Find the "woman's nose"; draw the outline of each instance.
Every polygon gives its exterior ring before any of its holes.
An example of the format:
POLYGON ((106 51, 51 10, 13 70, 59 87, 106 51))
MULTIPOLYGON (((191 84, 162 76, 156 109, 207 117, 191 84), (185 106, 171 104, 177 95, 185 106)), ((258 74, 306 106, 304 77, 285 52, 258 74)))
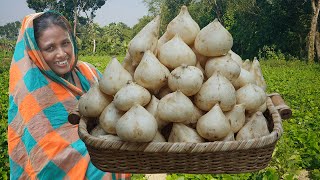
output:
POLYGON ((59 58, 63 58, 67 56, 67 53, 62 49, 64 48, 59 48, 57 54, 57 55, 59 58))

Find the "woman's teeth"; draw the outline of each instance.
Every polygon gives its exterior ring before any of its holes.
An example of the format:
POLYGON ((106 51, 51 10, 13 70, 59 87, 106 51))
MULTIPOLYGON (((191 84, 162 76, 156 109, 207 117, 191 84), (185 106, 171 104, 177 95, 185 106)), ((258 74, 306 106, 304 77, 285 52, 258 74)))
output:
POLYGON ((65 61, 59 61, 55 63, 59 65, 64 65, 68 63, 66 59, 65 61))

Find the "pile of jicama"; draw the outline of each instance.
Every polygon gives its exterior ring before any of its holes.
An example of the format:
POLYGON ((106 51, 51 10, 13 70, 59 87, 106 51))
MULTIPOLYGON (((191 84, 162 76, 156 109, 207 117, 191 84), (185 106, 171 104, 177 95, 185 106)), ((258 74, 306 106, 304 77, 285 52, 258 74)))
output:
POLYGON ((247 60, 243 61, 241 57, 232 51, 233 39, 231 35, 220 23, 217 19, 201 29, 189 14, 186 6, 182 6, 180 13, 168 24, 165 33, 159 38, 160 16, 156 17, 145 26, 129 43, 127 54, 122 64, 114 57, 105 69, 102 78, 84 95, 79 100, 79 111, 82 116, 99 119, 99 123, 90 133, 94 136, 112 141, 147 142, 195 142, 247 140, 264 136, 269 134, 267 121, 263 114, 267 108, 266 102, 267 96, 265 92, 266 86, 258 59, 251 61, 247 60))

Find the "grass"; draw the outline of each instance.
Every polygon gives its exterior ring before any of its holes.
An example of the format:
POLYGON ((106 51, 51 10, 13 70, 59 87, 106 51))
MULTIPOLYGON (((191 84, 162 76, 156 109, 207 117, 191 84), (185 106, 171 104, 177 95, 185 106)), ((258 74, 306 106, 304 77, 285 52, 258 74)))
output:
MULTIPOLYGON (((78 59, 82 61, 88 62, 96 67, 99 71, 103 72, 106 67, 111 59, 113 57, 107 56, 80 56, 78 59)), ((117 56, 114 58, 117 58, 121 63, 124 58, 124 56, 117 56)))

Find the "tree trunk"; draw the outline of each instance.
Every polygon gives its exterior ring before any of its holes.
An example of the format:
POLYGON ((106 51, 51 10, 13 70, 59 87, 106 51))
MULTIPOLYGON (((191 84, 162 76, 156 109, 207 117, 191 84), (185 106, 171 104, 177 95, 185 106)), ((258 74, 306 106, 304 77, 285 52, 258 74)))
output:
POLYGON ((73 27, 74 25, 73 30, 74 35, 76 38, 76 33, 77 19, 78 14, 77 5, 77 0, 74 0, 74 22, 73 27))
POLYGON ((314 59, 315 51, 314 52, 315 44, 315 38, 317 30, 317 26, 319 13, 320 4, 320 0, 317 0, 317 6, 316 4, 316 0, 311 0, 313 11, 313 15, 312 19, 311 24, 309 35, 308 53, 308 62, 310 63, 314 63, 314 59))
POLYGON ((317 61, 320 62, 320 33, 318 32, 316 32, 315 43, 316 52, 317 56, 317 61))
POLYGON ((93 39, 93 55, 95 53, 96 49, 96 41, 97 40, 93 39))
POLYGON ((307 47, 303 45, 305 42, 303 37, 299 34, 299 43, 300 45, 299 58, 302 59, 302 57, 305 57, 305 53, 304 55, 305 51, 305 47, 307 47))
POLYGON ((217 17, 219 21, 223 26, 224 24, 223 20, 222 15, 223 17, 222 12, 222 8, 220 3, 217 3, 217 0, 215 0, 214 3, 214 5, 217 17))

